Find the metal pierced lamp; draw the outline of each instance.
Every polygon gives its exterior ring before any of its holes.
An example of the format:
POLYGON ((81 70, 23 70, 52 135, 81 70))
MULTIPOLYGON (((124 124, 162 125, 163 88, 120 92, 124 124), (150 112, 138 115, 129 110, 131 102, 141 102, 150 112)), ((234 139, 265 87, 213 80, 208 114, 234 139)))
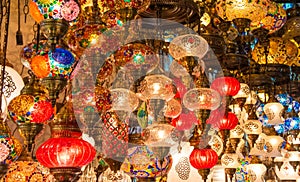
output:
POLYGON ((80 176, 81 172, 81 167, 91 162, 94 158, 96 154, 96 151, 93 146, 89 143, 81 139, 81 132, 76 121, 72 104, 69 100, 66 105, 61 109, 54 119, 51 124, 51 128, 52 138, 49 139, 38 148, 36 153, 36 157, 41 164, 46 167, 50 168, 50 171, 54 176, 57 181, 62 181, 64 182, 78 180, 80 176))

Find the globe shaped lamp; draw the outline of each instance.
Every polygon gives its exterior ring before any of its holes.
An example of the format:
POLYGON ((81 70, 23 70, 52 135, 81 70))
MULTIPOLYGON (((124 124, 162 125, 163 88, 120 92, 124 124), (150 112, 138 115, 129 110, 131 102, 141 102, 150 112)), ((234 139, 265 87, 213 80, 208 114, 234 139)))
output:
POLYGON ((170 169, 171 169, 172 163, 173 162, 172 157, 170 154, 163 158, 163 160, 160 160, 150 148, 146 146, 139 146, 137 147, 129 148, 128 150, 128 154, 123 163, 121 167, 121 169, 131 176, 131 177, 141 179, 155 180, 156 177, 163 176, 167 175, 170 169))
POLYGON ((192 111, 197 110, 203 109, 206 110, 213 110, 217 109, 220 105, 221 101, 221 99, 220 95, 216 90, 208 88, 194 88, 196 89, 192 89, 185 93, 185 94, 183 98, 183 103, 185 107, 192 111))
POLYGON ((49 120, 53 118, 54 110, 51 103, 46 96, 44 91, 42 87, 38 84, 34 78, 31 78, 27 85, 23 88, 20 95, 11 100, 8 106, 8 110, 10 117, 16 123, 21 135, 25 139, 24 143, 27 148, 28 152, 31 152, 32 146, 34 142, 36 135, 40 133, 43 128, 43 124, 46 124, 49 120))
POLYGON ((268 102, 263 108, 264 112, 268 118, 268 124, 274 125, 279 124, 283 124, 284 122, 284 120, 282 116, 284 110, 284 106, 282 104, 271 98, 268 102))
POLYGON ((66 105, 60 110, 51 124, 51 130, 52 138, 49 139, 38 148, 36 152, 36 157, 39 162, 44 166, 50 168, 50 171, 53 175, 57 181, 73 181, 80 178, 81 171, 81 167, 91 162, 94 158, 96 154, 96 151, 92 145, 88 142, 84 141, 81 137, 81 132, 79 128, 74 114, 72 102, 68 101, 66 105))
POLYGON ((74 20, 78 17, 80 10, 78 3, 73 0, 57 0, 51 1, 35 0, 31 0, 29 4, 29 9, 30 14, 36 22, 40 23, 42 33, 47 37, 54 50, 55 46, 59 41, 59 39, 63 37, 66 33, 68 29, 69 23, 67 23, 74 20))
POLYGON ((35 76, 42 79, 43 86, 47 88, 49 92, 49 97, 53 105, 55 105, 56 99, 61 90, 67 85, 67 81, 70 77, 72 71, 73 71, 76 60, 74 54, 68 50, 63 48, 58 47, 52 50, 46 48, 39 51, 31 60, 30 66, 32 71, 35 76))
POLYGON ((207 177, 210 171, 210 168, 214 167, 217 164, 218 160, 218 156, 216 152, 212 149, 207 148, 203 149, 195 148, 194 149, 190 155, 189 158, 190 163, 194 168, 198 169, 198 171, 204 181, 208 180, 207 179, 207 177))
POLYGON ((236 78, 232 77, 219 77, 214 80, 211 85, 211 88, 217 91, 218 91, 221 96, 234 96, 239 93, 240 87, 240 83, 236 78))

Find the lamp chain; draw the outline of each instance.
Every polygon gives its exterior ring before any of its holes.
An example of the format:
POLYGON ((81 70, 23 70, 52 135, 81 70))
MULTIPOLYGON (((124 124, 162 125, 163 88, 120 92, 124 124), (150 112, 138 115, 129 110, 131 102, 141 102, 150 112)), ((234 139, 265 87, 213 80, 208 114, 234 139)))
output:
POLYGON ((26 0, 24 1, 23 12, 25 16, 24 17, 24 21, 26 24, 27 18, 28 13, 29 15, 29 7, 28 3, 29 5, 29 0, 26 0))

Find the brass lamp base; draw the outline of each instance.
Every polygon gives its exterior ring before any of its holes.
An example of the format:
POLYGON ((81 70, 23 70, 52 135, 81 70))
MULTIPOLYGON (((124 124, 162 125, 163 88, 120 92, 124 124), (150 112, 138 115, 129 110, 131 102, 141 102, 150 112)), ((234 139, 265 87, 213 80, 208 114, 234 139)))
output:
POLYGON ((206 182, 206 180, 209 178, 207 178, 210 172, 210 169, 199 169, 198 172, 201 176, 203 181, 206 182))
POLYGON ((81 173, 81 169, 79 168, 52 168, 51 167, 50 172, 58 182, 74 182, 79 180, 81 173))
POLYGON ((237 29, 240 34, 244 32, 246 28, 249 28, 250 26, 251 20, 246 18, 235 18, 237 19, 233 19, 233 23, 237 28, 237 29))
POLYGON ((33 145, 35 141, 35 137, 41 132, 43 128, 43 124, 39 123, 21 123, 17 125, 21 136, 25 139, 25 145, 27 145, 27 148, 28 152, 31 152, 32 146, 33 145))
POLYGON ((0 164, 0 179, 7 173, 8 169, 8 164, 2 164, 4 163, 0 164))
POLYGON ((225 172, 229 177, 231 182, 233 181, 233 177, 236 171, 236 168, 225 168, 225 172))
POLYGON ((51 100, 52 104, 52 106, 55 106, 57 97, 60 92, 67 84, 67 79, 63 78, 62 78, 47 77, 42 79, 42 85, 46 87, 48 89, 49 93, 49 99, 51 100))
POLYGON ((120 170, 122 163, 123 165, 124 158, 116 159, 108 158, 103 159, 105 160, 105 161, 109 166, 112 171, 117 172, 119 170, 120 170))
POLYGON ((40 24, 41 28, 41 32, 48 38, 49 42, 52 46, 52 49, 55 49, 55 45, 58 44, 60 38, 62 38, 67 32, 69 25, 67 21, 62 19, 44 19, 40 24))

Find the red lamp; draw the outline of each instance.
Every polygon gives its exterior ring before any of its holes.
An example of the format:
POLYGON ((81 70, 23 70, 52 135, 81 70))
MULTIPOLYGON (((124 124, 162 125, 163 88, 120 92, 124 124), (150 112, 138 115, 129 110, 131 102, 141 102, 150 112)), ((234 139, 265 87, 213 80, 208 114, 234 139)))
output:
POLYGON ((198 124, 198 121, 194 113, 195 112, 190 111, 187 113, 182 112, 177 118, 172 119, 172 125, 177 128, 176 129, 181 131, 186 130, 190 130, 193 125, 194 124, 198 124))
POLYGON ((52 134, 52 138, 49 139, 38 148, 36 152, 36 157, 39 162, 44 166, 50 168, 50 172, 53 174, 57 181, 76 181, 79 179, 81 172, 81 167, 91 162, 94 158, 96 154, 96 151, 93 146, 89 143, 81 139, 81 132, 76 121, 73 109, 71 102, 68 102, 60 111, 52 122, 51 125, 52 134))
POLYGON ((239 92, 240 88, 240 83, 236 78, 232 77, 219 77, 214 80, 211 85, 211 88, 218 91, 219 92, 221 96, 233 96, 237 94, 239 92))
POLYGON ((238 122, 238 118, 237 117, 234 113, 230 112, 224 114, 223 118, 221 118, 217 123, 216 121, 216 126, 221 130, 229 130, 233 129, 237 126, 238 122))
POLYGON ((190 155, 189 159, 191 164, 194 168, 198 169, 199 174, 201 175, 203 180, 206 181, 207 179, 207 177, 210 171, 210 168, 214 167, 217 164, 218 160, 218 156, 216 152, 212 149, 206 148, 207 149, 203 149, 195 148, 190 155))

